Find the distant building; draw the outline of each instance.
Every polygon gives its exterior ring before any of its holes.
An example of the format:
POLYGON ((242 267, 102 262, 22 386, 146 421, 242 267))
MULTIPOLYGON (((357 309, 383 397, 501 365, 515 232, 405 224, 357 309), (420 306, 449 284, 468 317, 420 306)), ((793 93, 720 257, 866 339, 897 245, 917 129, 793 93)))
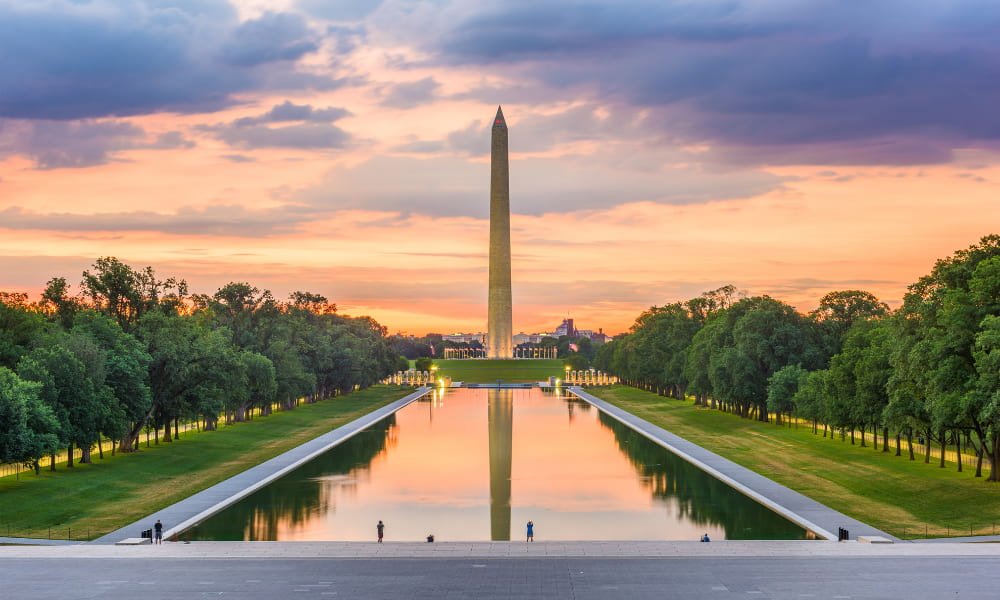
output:
POLYGON ((560 326, 555 329, 554 337, 568 336, 571 337, 577 337, 573 318, 567 318, 562 321, 560 326))
POLYGON ((529 334, 523 332, 513 335, 513 344, 516 346, 528 343, 539 344, 544 336, 546 335, 537 333, 529 334))
POLYGON ((608 336, 603 333, 603 329, 599 327, 598 333, 595 334, 591 331, 590 340, 595 344, 605 344, 608 340, 608 336))
POLYGON ((479 344, 483 344, 485 339, 485 333, 455 333, 453 334, 447 334, 442 336, 442 341, 457 343, 465 343, 469 344, 478 342, 479 344))

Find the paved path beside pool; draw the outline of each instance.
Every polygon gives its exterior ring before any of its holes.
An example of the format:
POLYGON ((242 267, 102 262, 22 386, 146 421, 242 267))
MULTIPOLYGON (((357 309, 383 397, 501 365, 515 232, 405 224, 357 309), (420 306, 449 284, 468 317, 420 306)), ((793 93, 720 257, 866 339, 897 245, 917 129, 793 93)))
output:
POLYGON ((375 559, 379 558, 446 559, 477 557, 504 558, 565 558, 569 557, 636 558, 671 557, 702 558, 746 557, 853 558, 876 557, 991 557, 1000 560, 1000 544, 981 543, 919 544, 867 544, 854 541, 838 542, 818 540, 724 541, 701 543, 694 541, 622 541, 469 542, 388 542, 381 544, 369 542, 165 542, 160 545, 123 546, 82 544, 54 546, 0 546, 0 566, 6 559, 19 558, 75 559, 80 558, 123 559, 152 558, 218 559, 339 558, 375 559))
POLYGON ((165 526, 164 537, 168 537, 191 526, 289 472, 430 392, 431 388, 423 387, 408 395, 299 446, 133 523, 95 540, 93 544, 114 544, 126 538, 138 538, 143 530, 150 529, 158 518, 165 526))
POLYGON ((880 536, 899 541, 896 537, 845 515, 697 445, 586 392, 581 387, 569 387, 569 391, 618 421, 628 426, 696 466, 778 513, 827 539, 837 540, 838 527, 848 529, 851 539, 861 536, 880 536))

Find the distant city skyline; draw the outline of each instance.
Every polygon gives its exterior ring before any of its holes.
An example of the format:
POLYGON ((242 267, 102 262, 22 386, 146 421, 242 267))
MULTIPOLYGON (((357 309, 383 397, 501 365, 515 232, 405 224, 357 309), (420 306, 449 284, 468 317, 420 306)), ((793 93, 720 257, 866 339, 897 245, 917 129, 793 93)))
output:
POLYGON ((931 270, 934 262, 995 232, 1000 216, 1000 130, 992 125, 1000 98, 1000 47, 994 36, 1000 5, 969 1, 917 3, 892 0, 872 5, 832 2, 570 2, 358 1, 93 0, 34 3, 0 0, 0 290, 39 293, 50 277, 65 276, 77 292, 81 272, 103 255, 188 280, 193 293, 210 293, 230 281, 247 281, 281 298, 298 289, 324 294, 347 315, 370 315, 394 332, 486 331, 490 119, 501 102, 509 125, 514 331, 541 331, 569 313, 612 334, 627 330, 639 312, 731 283, 750 294, 769 294, 806 312, 832 289, 866 289, 897 307, 907 286, 931 270))

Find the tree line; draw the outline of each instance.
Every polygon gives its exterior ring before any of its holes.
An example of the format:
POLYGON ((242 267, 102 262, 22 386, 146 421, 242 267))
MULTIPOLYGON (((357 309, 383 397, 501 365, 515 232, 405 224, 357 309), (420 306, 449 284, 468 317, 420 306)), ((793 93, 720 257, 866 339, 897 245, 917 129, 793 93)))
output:
POLYGON ((291 409, 300 401, 312 402, 375 383, 401 366, 387 340, 385 328, 369 317, 354 318, 338 314, 336 305, 317 293, 295 292, 285 302, 246 282, 229 282, 211 295, 190 294, 184 279, 159 280, 151 267, 136 269, 112 257, 104 257, 84 272, 77 295, 64 277, 50 279, 39 301, 29 302, 26 293, 0 293, 0 463, 29 465, 38 473, 41 458, 48 455, 55 470, 55 452, 65 447, 72 468, 75 448, 81 450, 81 462, 90 462, 94 446, 103 455, 100 438, 113 440, 113 451, 130 452, 138 449, 140 433, 154 431, 158 441, 173 441, 182 421, 196 421, 208 431, 216 428, 220 420, 243 421, 279 408, 291 409))
POLYGON ((834 291, 824 296, 815 310, 803 316, 788 304, 767 296, 748 297, 730 285, 684 302, 652 307, 639 316, 629 331, 598 350, 594 364, 629 384, 679 399, 692 396, 697 404, 764 421, 795 417, 811 422, 814 433, 854 440, 857 432, 863 447, 870 431, 876 448, 888 453, 892 436, 899 456, 902 437, 909 442, 909 458, 914 461, 913 438, 925 444, 924 462, 929 462, 931 444, 941 445, 941 467, 947 446, 970 450, 977 456, 976 477, 981 476, 984 456, 992 466, 989 481, 1000 479, 1000 235, 988 235, 972 246, 937 261, 931 272, 908 287, 902 305, 894 311, 870 293, 859 290, 834 291))
MULTIPOLYGON (((405 358, 410 360, 444 358, 446 348, 483 350, 484 346, 479 341, 467 342, 455 342, 443 339, 443 335, 438 333, 429 333, 421 337, 396 334, 388 337, 395 352, 405 358)), ((545 336, 537 343, 529 342, 517 345, 516 349, 525 349, 540 348, 545 349, 556 348, 556 358, 563 360, 574 369, 585 369, 590 367, 599 346, 588 337, 563 335, 558 337, 545 336)), ((419 364, 428 364, 425 360, 419 364)))

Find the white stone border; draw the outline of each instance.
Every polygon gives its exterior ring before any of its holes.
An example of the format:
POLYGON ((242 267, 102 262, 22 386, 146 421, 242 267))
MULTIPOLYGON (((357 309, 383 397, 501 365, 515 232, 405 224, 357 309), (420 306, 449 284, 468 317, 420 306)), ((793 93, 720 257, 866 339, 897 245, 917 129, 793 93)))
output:
POLYGON ((723 482, 743 494, 810 531, 832 541, 837 539, 837 536, 787 508, 718 470, 697 458, 677 448, 668 442, 638 428, 634 424, 612 411, 612 409, 626 413, 636 419, 643 420, 588 393, 576 386, 567 388, 570 393, 594 406, 599 410, 643 436, 668 450, 703 471, 723 482))
MULTIPOLYGON (((354 427, 354 430, 335 438, 321 447, 250 485, 190 518, 163 532, 163 539, 168 539, 190 528, 205 519, 229 506, 331 449, 346 441, 375 423, 393 414, 404 407, 433 391, 432 387, 423 387, 412 393, 338 428, 354 427)), ((301 445, 285 452, 294 452, 301 445)), ((273 460, 283 455, 279 455, 268 460, 273 460)), ((312 439, 302 444, 310 443, 312 439)))

